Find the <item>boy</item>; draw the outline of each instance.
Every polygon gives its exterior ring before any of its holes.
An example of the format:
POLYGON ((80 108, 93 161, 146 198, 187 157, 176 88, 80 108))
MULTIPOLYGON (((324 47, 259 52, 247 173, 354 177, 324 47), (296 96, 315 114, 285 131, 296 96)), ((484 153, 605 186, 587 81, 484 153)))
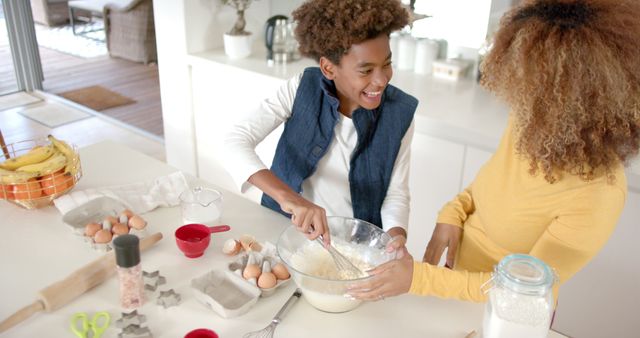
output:
POLYGON ((294 11, 293 17, 297 22, 296 34, 301 54, 318 60, 319 67, 308 68, 287 82, 274 97, 266 100, 260 111, 234 127, 226 139, 227 168, 240 187, 246 181, 263 191, 262 205, 291 217, 293 224, 311 240, 322 235, 326 245, 330 242, 326 215, 355 217, 375 224, 396 238, 394 246, 404 246, 409 210, 408 182, 410 145, 413 134, 413 116, 418 103, 416 99, 389 84, 392 74, 389 34, 408 24, 408 15, 398 1, 378 0, 310 0, 294 11), (267 169, 255 153, 255 146, 282 123, 286 125, 278 144, 271 169, 267 169))

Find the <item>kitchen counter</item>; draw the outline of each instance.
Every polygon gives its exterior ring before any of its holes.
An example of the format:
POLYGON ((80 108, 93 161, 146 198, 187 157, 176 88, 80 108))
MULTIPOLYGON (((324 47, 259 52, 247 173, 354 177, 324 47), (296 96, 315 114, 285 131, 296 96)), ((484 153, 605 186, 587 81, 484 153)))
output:
MULTIPOLYGON (((145 271, 159 270, 168 280, 159 290, 173 289, 183 297, 179 306, 165 309, 154 302, 158 292, 147 294, 149 300, 138 311, 147 317, 146 325, 151 329, 154 337, 181 337, 190 330, 201 327, 213 329, 222 337, 238 337, 246 332, 260 329, 267 325, 295 288, 294 283, 285 286, 270 297, 262 298, 246 315, 225 320, 195 300, 189 285, 191 280, 213 269, 224 269, 233 258, 221 254, 222 243, 229 238, 237 238, 243 234, 252 234, 259 240, 275 243, 279 234, 289 223, 284 217, 221 188, 224 195, 222 222, 232 226, 231 232, 214 234, 211 243, 204 256, 196 259, 187 259, 176 247, 173 232, 181 222, 179 207, 161 208, 142 215, 149 223, 148 233, 162 232, 165 238, 142 254, 142 266, 145 271)), ((88 246, 62 222, 60 213, 52 206, 35 210, 26 210, 0 200, 0 213, 3 217, 0 240, 0 264, 3 276, 0 280, 1 299, 0 318, 4 319, 20 308, 34 302, 38 291, 63 278, 78 268, 102 255, 88 246)), ((340 314, 331 314, 318 311, 302 300, 292 307, 276 330, 277 337, 443 337, 462 338, 482 324, 483 305, 458 301, 404 295, 372 303, 365 303, 351 312, 340 314)), ((175 168, 114 142, 103 142, 80 149, 84 175, 75 189, 79 190, 144 181, 174 172, 175 168)), ((74 313, 108 311, 113 321, 103 337, 116 337, 120 331, 114 324, 122 312, 118 304, 118 281, 114 277, 54 312, 37 314, 1 335, 5 337, 70 337, 69 320, 74 313)), ((552 331, 549 337, 564 337, 552 331)), ((198 179, 197 184, 210 185, 198 179)))
MULTIPOLYGON (((478 148, 484 151, 492 152, 496 149, 507 121, 508 113, 508 106, 498 99, 472 79, 466 78, 459 81, 452 81, 435 78, 430 75, 417 74, 411 71, 395 70, 391 83, 417 98, 420 102, 416 112, 416 131, 450 141, 478 148)), ((231 60, 225 55, 223 49, 215 49, 187 55, 187 63, 192 67, 203 69, 209 67, 213 64, 231 67, 242 72, 248 72, 254 75, 278 79, 283 81, 297 74, 306 68, 318 65, 313 60, 304 58, 287 64, 267 66, 265 51, 261 47, 259 52, 255 52, 246 59, 231 60)), ((631 190, 640 192, 640 159, 636 159, 627 170, 628 185, 631 190)), ((264 98, 269 93, 261 94, 264 98)))
MULTIPOLYGON (((487 150, 492 150, 496 148, 506 123, 508 108, 478 84, 470 79, 465 79, 456 82, 435 78, 429 75, 422 75, 409 71, 395 70, 391 83, 406 92, 416 97, 420 102, 416 113, 416 131, 426 133, 461 143, 474 145, 487 150)), ((266 62, 266 55, 262 53, 255 53, 244 59, 230 60, 221 48, 209 51, 191 54, 187 58, 187 62, 194 67, 206 67, 212 63, 228 66, 256 74, 285 80, 301 72, 308 67, 317 66, 317 62, 306 58, 290 63, 280 65, 268 66, 266 62)))

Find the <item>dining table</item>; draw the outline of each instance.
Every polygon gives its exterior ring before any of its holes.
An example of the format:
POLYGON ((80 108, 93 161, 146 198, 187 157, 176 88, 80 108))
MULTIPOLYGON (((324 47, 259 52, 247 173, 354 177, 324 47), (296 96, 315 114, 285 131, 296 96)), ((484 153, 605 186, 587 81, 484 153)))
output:
MULTIPOLYGON (((167 280, 154 291, 145 290, 146 302, 136 310, 147 318, 143 325, 148 328, 153 337, 184 337, 189 331, 199 328, 213 330, 221 337, 242 337, 245 333, 264 328, 296 289, 294 281, 287 283, 267 297, 262 297, 244 314, 230 318, 223 318, 198 300, 191 285, 191 281, 212 271, 225 271, 236 257, 223 254, 222 249, 224 241, 250 235, 260 242, 276 244, 280 235, 291 223, 289 219, 234 192, 223 189, 185 173, 189 186, 203 186, 219 190, 223 196, 220 223, 230 226, 230 231, 212 234, 210 245, 201 257, 188 258, 177 248, 174 231, 182 225, 181 206, 160 207, 140 215, 148 222, 147 231, 151 233, 161 232, 164 238, 141 254, 142 270, 149 272, 157 271, 167 280), (159 293, 172 290, 180 296, 179 304, 166 307, 158 302, 159 293)), ((2 200, 0 206, 0 321, 35 300, 39 291, 55 282, 63 279, 77 269, 106 254, 92 248, 63 221, 61 212, 53 205, 29 210, 2 200)), ((419 337, 460 338, 478 336, 482 323, 485 304, 405 294, 362 304, 353 310, 343 313, 328 313, 317 310, 302 298, 285 313, 275 331, 274 337, 398 337, 419 337)), ((178 169, 114 141, 103 141, 79 149, 83 175, 72 191, 78 191, 136 183, 175 173, 178 169)), ((93 314, 103 312, 110 313, 111 323, 101 337, 118 337, 122 330, 115 322, 129 311, 120 307, 118 278, 115 273, 109 279, 54 311, 37 313, 1 334, 0 337, 74 337, 70 327, 71 318, 77 313, 93 314)), ((565 337, 551 330, 548 337, 565 337)))

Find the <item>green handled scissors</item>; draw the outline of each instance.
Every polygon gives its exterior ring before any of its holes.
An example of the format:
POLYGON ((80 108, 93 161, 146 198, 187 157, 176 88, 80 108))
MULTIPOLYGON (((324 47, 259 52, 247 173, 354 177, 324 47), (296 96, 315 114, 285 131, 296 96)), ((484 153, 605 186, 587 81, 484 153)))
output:
POLYGON ((83 312, 74 314, 71 319, 71 324, 70 326, 72 331, 77 337, 82 338, 99 338, 107 328, 110 322, 110 316, 108 312, 102 311, 96 313, 89 322, 87 314, 83 312), (88 335, 89 331, 93 333, 92 335, 88 335))

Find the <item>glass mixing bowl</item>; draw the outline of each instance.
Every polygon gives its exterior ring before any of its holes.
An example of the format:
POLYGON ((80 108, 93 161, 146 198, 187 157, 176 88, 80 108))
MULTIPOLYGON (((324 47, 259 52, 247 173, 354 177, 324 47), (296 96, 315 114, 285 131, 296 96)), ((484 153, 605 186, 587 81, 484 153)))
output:
MULTIPOLYGON (((371 277, 346 280, 341 280, 331 257, 318 241, 310 241, 292 225, 283 231, 277 243, 277 252, 282 261, 287 265, 295 283, 300 288, 305 299, 313 306, 322 311, 336 313, 349 311, 357 307, 362 302, 345 297, 348 287, 355 281, 360 281, 371 277)), ((395 258, 395 253, 386 252, 387 244, 391 241, 391 237, 381 229, 370 223, 357 219, 333 216, 327 218, 331 236, 331 242, 334 247, 364 271, 372 268, 395 258)))

